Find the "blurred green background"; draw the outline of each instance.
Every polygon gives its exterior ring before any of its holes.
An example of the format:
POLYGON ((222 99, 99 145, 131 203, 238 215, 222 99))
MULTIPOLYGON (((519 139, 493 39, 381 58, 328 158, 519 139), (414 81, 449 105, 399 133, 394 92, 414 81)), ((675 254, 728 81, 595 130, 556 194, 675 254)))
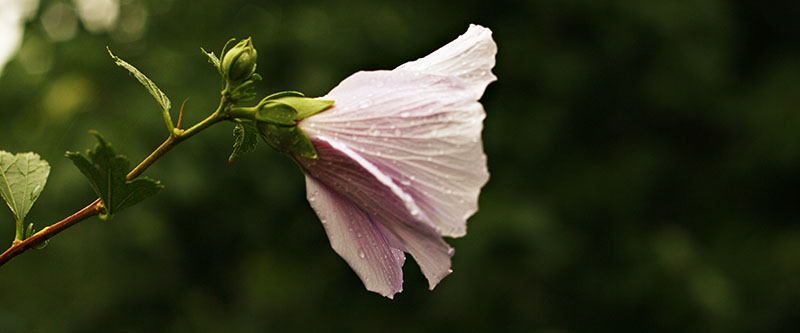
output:
MULTIPOLYGON (((166 137, 156 103, 135 80, 113 64, 105 50, 106 45, 152 78, 176 105, 189 96, 184 123, 197 122, 216 108, 220 85, 218 75, 198 49, 219 50, 228 38, 252 36, 259 51, 260 95, 291 89, 319 97, 355 70, 388 69, 423 56, 457 37, 473 22, 492 28, 499 50, 495 72, 499 80, 489 86, 482 100, 487 113, 484 137, 491 175, 465 239, 448 240, 456 249, 452 273, 432 293, 412 258, 405 266, 405 290, 392 301, 367 291, 345 262, 331 250, 322 226, 306 202, 302 177, 293 162, 263 145, 229 165, 226 160, 232 145, 231 125, 218 125, 173 150, 146 173, 168 186, 164 192, 106 222, 90 219, 57 236, 45 250, 28 252, 0 268, 0 332, 81 332, 430 331, 599 331, 618 329, 645 331, 790 331, 800 325, 800 217, 800 30, 798 5, 739 1, 332 1, 42 0, 25 24, 21 46, 0 75, 0 150, 38 152, 53 166, 48 185, 27 219, 42 227, 64 217, 95 199, 90 188, 63 153, 92 147, 95 140, 86 133, 95 128, 136 164, 166 137)), ((0 211, 0 236, 13 240, 13 216, 0 211)))

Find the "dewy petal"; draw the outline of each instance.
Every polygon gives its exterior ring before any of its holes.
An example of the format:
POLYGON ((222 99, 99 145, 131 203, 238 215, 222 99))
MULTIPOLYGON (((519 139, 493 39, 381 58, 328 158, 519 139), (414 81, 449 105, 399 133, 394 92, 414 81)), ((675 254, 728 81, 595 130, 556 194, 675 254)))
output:
POLYGON ((347 78, 323 98, 336 101, 332 108, 301 121, 299 125, 309 136, 330 138, 350 148, 375 166, 413 199, 416 205, 428 216, 429 220, 443 236, 460 237, 466 233, 466 219, 476 212, 479 191, 489 178, 481 141, 482 122, 486 114, 478 100, 488 84, 497 78, 491 73, 496 49, 489 29, 473 25, 465 34, 426 57, 403 65, 392 71, 359 72, 347 78))
POLYGON ((418 72, 446 76, 454 76, 469 84, 467 89, 471 91, 476 101, 482 95, 487 85, 497 79, 491 71, 495 64, 495 55, 497 51, 497 47, 491 37, 492 33, 488 28, 471 24, 467 31, 456 39, 425 57, 418 60, 406 63, 396 68, 395 71, 401 70, 418 72))
MULTIPOLYGON (((453 249, 443 240, 438 232, 427 220, 427 216, 414 203, 413 199, 373 165, 358 154, 337 141, 322 137, 311 137, 318 154, 318 159, 296 157, 297 161, 307 170, 307 184, 311 184, 309 198, 320 218, 328 224, 337 219, 337 232, 328 232, 333 246, 356 271, 369 289, 372 282, 365 277, 392 275, 386 273, 394 264, 385 250, 386 246, 395 250, 408 252, 414 257, 428 281, 431 289, 445 276, 449 274, 453 249), (365 236, 368 232, 377 244, 367 241, 355 241, 348 250, 334 243, 339 243, 338 237, 352 241, 365 236), (358 250, 370 251, 375 258, 387 255, 389 263, 378 260, 358 261, 362 255, 358 250), (322 189, 316 183, 326 184, 329 190, 325 197, 326 203, 314 203, 320 199, 320 194, 312 195, 313 191, 322 189), (345 218, 356 218, 356 222, 349 222, 353 228, 342 228, 345 218), (343 205, 349 213, 334 212, 334 205, 343 205), (355 251, 357 258, 353 258, 353 247, 361 248, 355 251), (380 232, 383 238, 377 236, 376 231, 380 232), (354 261, 361 264, 366 266, 354 265, 354 261), (373 227, 366 227, 368 221, 373 227)), ((402 264, 397 258, 397 252, 393 252, 395 256, 393 260, 402 264)), ((393 283, 390 278, 384 279, 393 283)))
POLYGON ((489 83, 497 79, 491 72, 495 62, 496 47, 489 29, 472 25, 465 34, 424 58, 402 65, 391 71, 359 72, 346 79, 323 98, 336 101, 331 108, 300 121, 298 125, 309 136, 319 155, 317 160, 294 156, 306 171, 309 200, 324 224, 333 247, 359 275, 368 289, 389 296, 400 290, 402 281, 401 269, 405 251, 413 256, 428 280, 431 289, 450 272, 452 249, 441 236, 459 237, 466 233, 466 219, 476 212, 479 191, 489 178, 481 137, 485 112, 478 101, 489 83))
POLYGON ((375 292, 387 297, 392 298, 395 293, 402 291, 402 266, 406 257, 402 250, 392 246, 383 227, 371 219, 369 215, 349 200, 314 178, 306 175, 307 194, 308 200, 322 222, 333 249, 345 260, 361 279, 365 285, 367 290, 375 292))

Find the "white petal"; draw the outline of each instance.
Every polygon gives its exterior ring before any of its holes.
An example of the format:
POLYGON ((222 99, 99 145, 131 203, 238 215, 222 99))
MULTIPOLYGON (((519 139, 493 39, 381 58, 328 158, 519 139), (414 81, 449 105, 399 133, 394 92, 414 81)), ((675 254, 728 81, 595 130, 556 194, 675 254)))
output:
POLYGON ((454 237, 463 236, 466 232, 466 219, 476 212, 479 191, 489 178, 482 146, 481 134, 485 112, 478 100, 488 84, 496 79, 490 71, 495 61, 496 46, 488 29, 473 25, 465 34, 426 57, 403 65, 392 71, 359 72, 347 78, 323 98, 336 101, 332 108, 301 121, 299 125, 309 136, 330 138, 354 150, 412 198, 442 235, 454 237))
POLYGON ((474 99, 479 99, 488 84, 498 79, 490 72, 495 64, 495 55, 498 49, 492 38, 492 33, 490 29, 472 24, 463 35, 425 57, 418 60, 406 63, 396 68, 395 70, 405 70, 445 76, 455 76, 470 84, 469 90, 473 92, 474 99))
MULTIPOLYGON (((313 137, 312 141, 318 153, 318 159, 311 159, 296 157, 298 162, 305 168, 309 176, 324 184, 367 214, 369 219, 382 227, 383 233, 391 246, 409 253, 414 257, 432 288, 445 276, 449 274, 453 250, 441 237, 437 230, 429 223, 426 214, 416 207, 412 199, 388 177, 380 172, 375 166, 347 147, 335 141, 321 137, 313 137)), ((333 207, 317 211, 321 219, 334 209, 333 207)))
POLYGON ((396 293, 402 291, 402 268, 405 258, 403 251, 390 245, 385 229, 374 221, 362 210, 356 206, 350 201, 310 176, 306 176, 306 183, 308 200, 322 222, 333 249, 345 260, 361 279, 365 285, 366 289, 390 298, 396 293))
POLYGON ((336 101, 333 108, 302 121, 299 126, 311 137, 329 137, 356 151, 411 196, 419 208, 424 211, 443 236, 462 237, 466 231, 466 219, 477 211, 477 202, 480 189, 489 178, 480 135, 485 114, 481 105, 466 94, 460 80, 446 77, 383 71, 379 72, 359 72, 346 80, 325 97, 336 101))

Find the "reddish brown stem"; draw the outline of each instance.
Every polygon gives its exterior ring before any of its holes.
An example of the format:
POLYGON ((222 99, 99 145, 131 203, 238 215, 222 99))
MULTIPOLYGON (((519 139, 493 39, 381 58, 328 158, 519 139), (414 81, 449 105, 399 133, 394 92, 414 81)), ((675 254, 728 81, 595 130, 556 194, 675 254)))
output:
MULTIPOLYGON (((90 217, 98 214, 100 210, 101 199, 99 198, 92 203, 70 216, 56 223, 41 230, 23 241, 12 243, 12 246, 0 255, 0 266, 16 256, 31 248, 38 246, 62 231, 77 223, 90 217)), ((140 175, 152 164, 175 145, 181 141, 174 136, 170 136, 154 151, 130 172, 126 177, 127 180, 132 180, 136 178, 140 175)))
MULTIPOLYGON (((81 221, 98 214, 101 209, 101 199, 98 198, 93 202, 79 211, 64 219, 43 229, 23 241, 15 242, 4 253, 0 254, 0 267, 13 258, 31 248, 38 246, 62 231, 81 221)), ((155 150, 132 170, 126 176, 126 180, 132 180, 138 177, 162 156, 179 143, 191 137, 214 124, 228 118, 222 113, 230 104, 225 98, 222 98, 218 109, 210 116, 187 130, 173 133, 155 150)))
POLYGON ((81 221, 99 213, 98 204, 102 201, 99 199, 96 200, 79 211, 60 221, 43 229, 39 232, 23 241, 15 243, 8 249, 4 253, 0 254, 0 265, 4 264, 11 259, 29 249, 37 246, 43 243, 60 232, 81 221))

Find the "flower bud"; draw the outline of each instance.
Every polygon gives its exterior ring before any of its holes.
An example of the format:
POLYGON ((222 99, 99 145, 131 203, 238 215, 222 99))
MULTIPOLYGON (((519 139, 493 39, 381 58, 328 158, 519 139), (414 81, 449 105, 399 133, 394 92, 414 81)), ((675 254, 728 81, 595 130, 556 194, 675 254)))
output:
POLYGON ((255 72, 257 56, 257 50, 253 47, 251 38, 247 38, 247 39, 239 41, 236 45, 225 53, 221 61, 221 69, 225 78, 226 79, 233 82, 240 82, 249 79, 255 72))

